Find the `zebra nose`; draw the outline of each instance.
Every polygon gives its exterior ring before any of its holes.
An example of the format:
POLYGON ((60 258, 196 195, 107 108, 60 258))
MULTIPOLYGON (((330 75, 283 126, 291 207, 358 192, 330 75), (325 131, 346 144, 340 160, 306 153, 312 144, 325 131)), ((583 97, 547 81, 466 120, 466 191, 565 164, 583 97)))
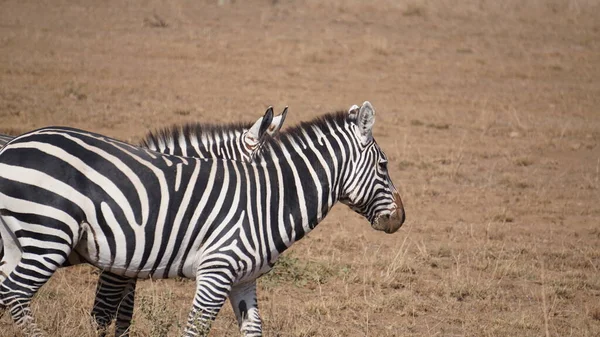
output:
POLYGON ((396 208, 394 212, 390 216, 388 223, 388 229, 385 231, 388 233, 393 233, 399 229, 403 224, 406 218, 405 212, 401 198, 399 193, 396 190, 393 194, 394 202, 396 208))
POLYGON ((387 226, 386 233, 391 233, 389 234, 396 232, 403 224, 405 220, 405 215, 403 207, 395 210, 395 212, 390 215, 387 226))

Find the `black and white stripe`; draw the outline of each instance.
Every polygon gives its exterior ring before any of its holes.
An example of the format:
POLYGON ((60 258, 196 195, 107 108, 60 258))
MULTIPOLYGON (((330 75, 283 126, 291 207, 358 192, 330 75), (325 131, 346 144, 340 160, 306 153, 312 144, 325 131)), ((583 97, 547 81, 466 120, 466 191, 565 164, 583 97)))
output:
MULTIPOLYGON (((178 155, 185 155, 202 158, 226 158, 239 160, 250 161, 260 145, 259 140, 263 134, 273 136, 280 130, 287 114, 287 106, 280 115, 273 117, 273 110, 270 106, 263 116, 254 123, 210 124, 203 124, 197 123, 171 127, 158 130, 147 134, 142 141, 142 146, 160 152, 178 155)), ((105 336, 107 327, 111 322, 116 317, 115 336, 128 336, 133 313, 136 279, 117 275, 107 271, 101 271, 97 287, 95 300, 91 314, 95 319, 98 328, 99 336, 105 336)), ((68 266, 84 262, 77 252, 73 252, 63 266, 68 266)), ((0 134, 0 149, 15 137, 0 134)), ((3 256, 3 244, 0 236, 0 261, 3 256)))
POLYGON ((294 242, 300 239, 322 220, 337 201, 342 201, 367 218, 375 229, 391 233, 396 231, 404 222, 404 212, 399 196, 387 173, 385 155, 374 140, 371 131, 374 121, 374 108, 366 101, 361 108, 354 107, 348 112, 330 114, 281 134, 279 138, 268 140, 260 154, 252 163, 224 160, 205 160, 161 154, 133 146, 96 134, 69 128, 45 128, 21 136, 6 146, 0 154, 0 214, 2 236, 5 240, 5 263, 0 269, 7 277, 0 286, 0 303, 8 306, 15 321, 31 336, 40 335, 29 309, 30 298, 74 250, 90 263, 117 275, 143 278, 186 277, 196 280, 197 288, 185 336, 206 335, 205 328, 216 315, 228 296, 232 298, 236 314, 240 319, 242 332, 248 336, 261 335, 256 298, 255 279, 270 270, 277 257, 294 242))

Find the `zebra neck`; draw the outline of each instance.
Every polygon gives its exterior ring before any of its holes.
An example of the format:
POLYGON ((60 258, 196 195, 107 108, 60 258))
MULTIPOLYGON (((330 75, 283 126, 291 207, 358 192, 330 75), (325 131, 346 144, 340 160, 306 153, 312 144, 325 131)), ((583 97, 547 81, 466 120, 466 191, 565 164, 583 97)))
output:
POLYGON ((341 145, 341 137, 330 130, 326 133, 314 130, 304 130, 298 135, 282 138, 276 146, 270 146, 269 152, 273 161, 275 172, 271 176, 272 193, 280 196, 274 200, 279 203, 278 219, 272 225, 275 232, 286 248, 296 241, 300 240, 324 219, 339 198, 341 181, 345 175, 350 156, 349 145, 341 145))

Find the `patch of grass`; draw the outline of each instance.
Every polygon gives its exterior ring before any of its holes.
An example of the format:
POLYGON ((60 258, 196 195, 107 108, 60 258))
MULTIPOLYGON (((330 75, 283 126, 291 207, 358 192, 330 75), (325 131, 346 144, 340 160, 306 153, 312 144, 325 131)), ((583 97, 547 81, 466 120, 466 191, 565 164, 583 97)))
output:
POLYGON ((385 301, 383 305, 382 306, 383 309, 391 308, 397 311, 399 311, 405 309, 409 303, 410 299, 404 292, 400 292, 402 293, 396 293, 392 294, 389 296, 385 297, 385 301))
POLYGON ((453 290, 450 292, 450 296, 454 298, 458 301, 463 301, 467 299, 471 294, 468 289, 467 289, 463 287, 459 287, 458 289, 453 290))
POLYGON ((163 289, 157 289, 155 288, 153 293, 140 295, 138 300, 136 298, 136 304, 141 312, 148 321, 152 323, 150 326, 150 336, 155 337, 166 337, 176 321, 176 318, 174 314, 168 310, 168 304, 173 301, 173 297, 170 291, 166 291, 163 289))
POLYGON ((413 162, 406 160, 402 160, 397 163, 399 171, 400 170, 403 171, 411 167, 415 166, 413 162))
POLYGON ((506 176, 501 178, 498 182, 500 184, 512 189, 525 189, 533 187, 533 184, 529 182, 521 180, 518 180, 511 176, 511 177, 506 176))
POLYGON ((436 254, 435 252, 435 256, 443 258, 448 258, 452 256, 452 252, 450 248, 446 246, 443 246, 438 248, 436 254))
MULTIPOLYGON (((506 235, 505 233, 497 230, 492 230, 494 231, 488 231, 486 237, 488 240, 497 241, 501 241, 505 239, 506 235)), ((504 221, 499 221, 502 222, 504 221)))
POLYGON ((179 109, 174 111, 175 114, 183 116, 187 116, 191 114, 191 110, 181 109, 179 109))
POLYGON ((21 116, 22 114, 22 112, 20 108, 16 105, 11 103, 8 103, 4 105, 5 106, 0 105, 0 113, 1 111, 3 115, 4 114, 6 113, 12 116, 21 116))
POLYGON ((383 37, 371 37, 367 40, 367 44, 370 46, 374 53, 385 56, 391 54, 391 48, 387 38, 383 37))
POLYGON ((432 197, 436 197, 440 195, 440 192, 436 191, 438 190, 428 188, 423 191, 423 195, 429 196, 432 197))
POLYGON ((150 18, 145 18, 144 20, 144 24, 149 27, 154 28, 166 28, 169 26, 167 22, 157 14, 155 14, 150 18))
POLYGON ((410 3, 402 13, 402 15, 412 17, 422 17, 426 15, 426 11, 425 8, 419 5, 412 3, 410 3))
POLYGON ((423 126, 439 130, 446 130, 450 129, 450 124, 448 123, 436 123, 432 122, 426 123, 420 120, 414 119, 409 122, 413 126, 423 126))
POLYGON ((549 67, 551 68, 549 69, 556 71, 562 71, 563 69, 563 67, 559 65, 553 65, 549 67))
POLYGON ((554 290, 555 295, 559 298, 562 299, 571 299, 575 296, 572 290, 566 287, 556 287, 554 290))
POLYGON ((39 299, 50 300, 54 301, 60 299, 64 294, 54 289, 41 288, 36 294, 35 297, 39 299))
POLYGON ((68 87, 64 92, 65 97, 80 101, 83 100, 87 99, 87 95, 81 91, 81 89, 73 87, 68 87))
POLYGON ((458 53, 465 54, 469 54, 473 53, 473 50, 470 48, 459 48, 455 51, 458 53))
POLYGON ((450 128, 450 124, 446 123, 428 123, 426 126, 430 128, 432 128, 440 130, 447 130, 450 128))
POLYGON ((422 161, 416 166, 420 169, 423 170, 432 170, 436 168, 436 167, 433 163, 422 161))
POLYGON ((519 189, 526 189, 532 187, 532 184, 523 181, 519 181, 514 184, 514 188, 515 187, 519 189))
POLYGON ((291 283, 298 287, 312 286, 326 283, 328 279, 336 274, 345 272, 343 267, 338 271, 322 263, 315 262, 299 259, 290 254, 283 254, 277 261, 271 272, 260 278, 261 282, 266 286, 275 286, 281 283, 291 283))
POLYGON ((492 217, 492 218, 494 221, 504 223, 509 223, 514 222, 514 218, 513 217, 506 214, 497 214, 492 217))
POLYGON ((525 157, 519 157, 514 160, 515 165, 523 167, 527 167, 532 165, 534 162, 531 158, 525 157))

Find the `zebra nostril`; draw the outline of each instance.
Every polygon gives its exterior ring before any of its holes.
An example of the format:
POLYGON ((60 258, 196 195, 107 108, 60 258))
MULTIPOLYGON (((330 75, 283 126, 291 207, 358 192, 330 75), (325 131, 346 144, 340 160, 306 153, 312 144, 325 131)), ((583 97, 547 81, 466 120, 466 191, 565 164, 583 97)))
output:
POLYGON ((391 214, 388 220, 387 228, 386 232, 389 233, 393 233, 397 231, 402 225, 403 223, 405 218, 404 213, 402 209, 398 209, 393 213, 391 214))

